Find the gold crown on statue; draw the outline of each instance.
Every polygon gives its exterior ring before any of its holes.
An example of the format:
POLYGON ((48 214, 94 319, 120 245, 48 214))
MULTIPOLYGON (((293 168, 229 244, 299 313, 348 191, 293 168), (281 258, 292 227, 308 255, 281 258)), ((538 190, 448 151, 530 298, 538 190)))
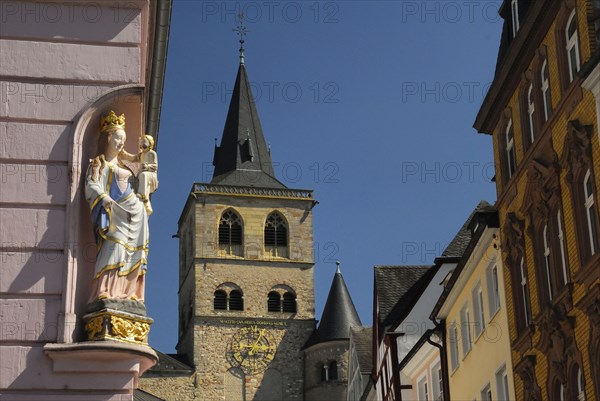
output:
POLYGON ((111 110, 109 114, 105 117, 101 117, 101 123, 100 125, 101 131, 111 128, 116 128, 125 129, 125 117, 124 113, 118 116, 117 116, 115 112, 111 110))

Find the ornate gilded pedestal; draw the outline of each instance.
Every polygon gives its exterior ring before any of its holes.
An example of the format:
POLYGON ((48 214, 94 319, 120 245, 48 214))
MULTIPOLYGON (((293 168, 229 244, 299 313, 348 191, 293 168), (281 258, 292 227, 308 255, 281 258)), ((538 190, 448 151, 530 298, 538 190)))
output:
POLYGON ((103 341, 108 340, 119 341, 141 345, 147 345, 148 341, 148 335, 153 319, 145 316, 145 308, 142 314, 107 307, 87 313, 83 318, 86 334, 87 341, 103 341))

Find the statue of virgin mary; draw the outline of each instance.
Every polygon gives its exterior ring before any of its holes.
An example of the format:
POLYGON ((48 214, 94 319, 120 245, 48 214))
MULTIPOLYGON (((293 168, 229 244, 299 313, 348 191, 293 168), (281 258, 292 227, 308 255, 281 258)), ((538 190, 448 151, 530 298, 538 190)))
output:
POLYGON ((143 302, 149 239, 148 215, 143 203, 136 194, 132 184, 135 177, 130 169, 123 163, 121 159, 126 138, 124 113, 118 116, 112 110, 108 116, 101 119, 101 129, 96 157, 90 161, 86 179, 85 197, 90 206, 97 248, 97 253, 90 302, 107 299, 128 300, 143 302))

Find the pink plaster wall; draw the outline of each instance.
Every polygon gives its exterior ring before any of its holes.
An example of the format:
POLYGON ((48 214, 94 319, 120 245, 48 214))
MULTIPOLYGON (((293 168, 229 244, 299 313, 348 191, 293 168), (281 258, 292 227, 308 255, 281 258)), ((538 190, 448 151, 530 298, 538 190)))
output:
POLYGON ((1 2, 0 8, 0 162, 0 399, 5 400, 131 400, 136 366, 117 372, 109 372, 98 364, 98 373, 72 371, 56 373, 56 367, 43 349, 46 343, 77 342, 82 337, 81 319, 87 298, 95 248, 89 220, 89 209, 82 196, 81 187, 89 158, 93 156, 100 115, 111 109, 128 114, 128 150, 136 150, 137 135, 142 132, 143 95, 106 97, 116 87, 133 84, 144 85, 146 65, 149 0, 96 2, 85 5, 80 1, 65 0, 60 2, 1 2), (71 390, 85 391, 70 396, 71 390), (83 116, 90 118, 89 122, 82 121, 83 116))

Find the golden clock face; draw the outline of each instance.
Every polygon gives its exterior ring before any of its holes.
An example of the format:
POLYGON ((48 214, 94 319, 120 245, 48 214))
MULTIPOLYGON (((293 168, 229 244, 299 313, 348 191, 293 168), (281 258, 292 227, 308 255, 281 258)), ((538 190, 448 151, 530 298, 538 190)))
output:
POLYGON ((232 367, 240 368, 246 375, 251 375, 263 372, 268 366, 274 358, 276 347, 273 339, 267 329, 252 325, 254 326, 240 328, 232 337, 227 347, 227 358, 232 367))

